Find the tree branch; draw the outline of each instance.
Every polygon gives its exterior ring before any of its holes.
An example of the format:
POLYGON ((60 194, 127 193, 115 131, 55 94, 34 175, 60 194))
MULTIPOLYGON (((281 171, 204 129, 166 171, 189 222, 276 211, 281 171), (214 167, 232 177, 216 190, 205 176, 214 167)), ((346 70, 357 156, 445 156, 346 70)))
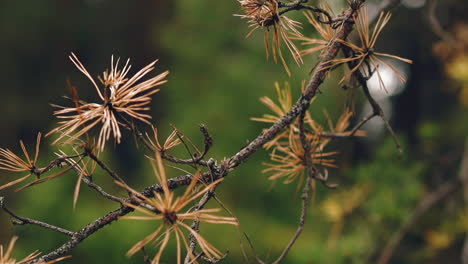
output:
MULTIPOLYGON (((228 171, 231 171, 238 166, 265 144, 277 135, 283 129, 294 121, 297 116, 308 108, 311 99, 317 94, 319 86, 322 84, 329 70, 327 66, 332 59, 336 57, 341 47, 341 45, 338 40, 345 40, 353 29, 354 21, 345 20, 336 35, 335 39, 331 41, 326 50, 323 52, 319 66, 312 76, 304 92, 291 109, 284 117, 274 124, 266 131, 258 136, 245 147, 231 157, 226 160, 226 171, 222 172, 218 171, 214 172, 204 173, 202 178, 209 182, 215 180, 220 177, 225 177, 228 171)), ((50 261, 65 255, 92 234, 116 220, 121 216, 130 213, 133 209, 122 205, 121 207, 90 223, 74 235, 71 240, 49 253, 28 263, 36 263, 40 261, 50 261)), ((184 175, 168 180, 168 187, 172 189, 190 184, 192 175, 184 175)), ((159 184, 155 184, 144 189, 141 194, 148 197, 153 197, 155 192, 162 192, 162 188, 159 184)), ((120 177, 115 177, 111 170, 106 170, 107 167, 95 157, 97 164, 118 180, 121 181, 120 177)), ((350 8, 343 14, 348 18, 357 10, 350 8)), ((366 0, 356 0, 359 6, 366 0)))
MULTIPOLYGON (((214 196, 214 192, 218 184, 214 186, 213 185, 213 189, 206 192, 195 206, 193 211, 198 211, 204 208, 204 207, 209 200, 214 196)), ((195 251, 195 249, 197 245, 197 241, 195 237, 192 233, 190 233, 189 238, 189 243, 190 249, 185 258, 185 259, 184 263, 188 263, 187 264, 191 262, 191 257, 195 251)), ((199 231, 199 226, 200 222, 199 219, 195 219, 192 224, 191 227, 194 231, 198 233, 199 231)))
POLYGON ((88 152, 87 155, 89 157, 93 160, 105 171, 115 180, 120 182, 125 183, 122 178, 108 167, 95 155, 91 152, 88 152))
POLYGON ((455 41, 452 35, 446 31, 444 30, 437 17, 435 13, 436 11, 437 4, 437 0, 429 0, 429 2, 427 5, 427 20, 434 34, 436 35, 443 40, 452 42, 455 41))
POLYGON ((288 254, 290 250, 293 246, 301 234, 304 228, 306 222, 310 199, 311 194, 312 190, 312 181, 315 177, 316 171, 313 167, 313 164, 311 154, 310 145, 306 137, 304 130, 304 119, 306 111, 303 111, 300 116, 299 122, 300 134, 302 145, 304 149, 304 161, 306 165, 306 182, 301 196, 302 202, 302 207, 298 227, 296 232, 282 253, 277 260, 272 263, 277 264, 281 263, 288 254))
POLYGON ((378 260, 377 264, 388 264, 395 250, 403 238, 406 234, 411 228, 419 219, 423 215, 438 202, 445 198, 447 195, 451 194, 459 188, 460 186, 458 179, 456 179, 449 182, 439 185, 437 189, 429 193, 421 200, 413 211, 411 216, 390 239, 388 243, 385 246, 378 260))
POLYGON ((0 208, 2 209, 12 217, 13 217, 12 223, 16 225, 23 225, 30 224, 39 226, 48 229, 61 233, 62 233, 68 236, 73 237, 76 233, 47 223, 32 219, 18 216, 6 207, 4 197, 0 197, 0 208))
MULTIPOLYGON (((232 170, 243 162, 265 144, 272 139, 287 126, 292 123, 299 114, 309 107, 310 100, 316 96, 319 87, 323 82, 330 67, 326 67, 330 64, 330 61, 336 57, 341 47, 339 40, 345 40, 353 29, 354 21, 347 21, 349 20, 343 22, 343 26, 337 33, 335 39, 330 42, 326 50, 322 53, 320 62, 309 82, 300 98, 298 99, 289 112, 267 130, 261 134, 229 159, 229 169, 232 170)), ((354 9, 350 8, 343 14, 347 17, 350 17, 355 11, 354 9)), ((365 0, 357 0, 361 4, 365 2, 365 0)))
MULTIPOLYGON (((123 203, 124 199, 114 196, 104 191, 104 189, 100 186, 96 184, 91 180, 91 176, 85 176, 80 179, 87 185, 101 195, 106 198, 112 201, 117 202, 121 204, 123 203)), ((82 172, 73 159, 68 156, 64 156, 66 157, 63 161, 73 168, 77 174, 79 176, 82 172)))
MULTIPOLYGON (((354 127, 351 131, 352 135, 362 126, 374 117, 378 116, 381 118, 392 137, 399 152, 402 153, 402 148, 397 136, 386 117, 381 107, 373 97, 370 93, 367 83, 368 79, 372 76, 364 76, 360 69, 358 69, 353 72, 353 75, 356 79, 363 90, 364 95, 371 106, 373 112, 367 116, 354 127)), ((351 58, 351 51, 349 47, 343 47, 343 52, 346 58, 351 58)), ((349 61, 347 64, 350 70, 355 69, 357 61, 349 61)), ((369 75, 373 75, 370 72, 369 75)))

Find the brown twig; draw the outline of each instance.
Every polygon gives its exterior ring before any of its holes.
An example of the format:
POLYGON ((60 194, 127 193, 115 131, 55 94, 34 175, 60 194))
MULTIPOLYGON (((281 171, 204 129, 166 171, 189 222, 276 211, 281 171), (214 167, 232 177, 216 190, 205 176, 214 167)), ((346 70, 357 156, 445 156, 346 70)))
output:
MULTIPOLYGON (((117 202, 123 205, 124 199, 114 196, 104 191, 104 189, 100 186, 96 184, 92 181, 91 175, 87 176, 85 176, 80 179, 88 186, 104 197, 112 201, 117 202)), ((79 176, 82 172, 75 162, 72 158, 68 158, 71 156, 65 156, 68 157, 62 161, 68 164, 68 165, 73 167, 73 168, 77 174, 79 176)))
POLYGON ((436 11, 437 4, 437 0, 429 0, 428 4, 427 5, 427 19, 430 26, 434 34, 436 35, 443 40, 450 42, 453 42, 454 40, 451 34, 444 30, 439 21, 435 13, 436 11))
MULTIPOLYGON (((242 240, 242 236, 240 230, 240 222, 239 225, 237 229, 239 240, 241 251, 243 256, 246 263, 248 262, 248 258, 246 253, 244 247, 242 240)), ((232 217, 236 217, 232 211, 215 195, 214 194, 213 198, 221 207, 223 209, 232 217)))
POLYGON ((147 253, 146 252, 145 247, 142 247, 141 250, 143 254, 143 261, 147 264, 151 264, 151 259, 147 253))
POLYGON ((276 261, 272 262, 275 264, 281 263, 288 254, 291 249, 301 234, 304 228, 306 222, 310 199, 312 191, 312 181, 314 177, 315 179, 316 170, 313 168, 311 155, 310 144, 307 139, 304 130, 304 124, 305 110, 300 116, 299 120, 300 136, 303 148, 304 148, 304 159, 306 166, 307 174, 305 186, 304 186, 301 198, 302 200, 302 205, 301 214, 299 219, 299 223, 296 232, 286 247, 276 261))
POLYGON ((423 198, 412 212, 413 212, 411 216, 390 239, 384 247, 380 256, 377 263, 380 264, 387 264, 390 260, 394 253, 397 247, 408 231, 410 231, 412 226, 431 208, 438 202, 454 192, 461 186, 459 181, 460 180, 456 179, 449 182, 439 185, 437 189, 429 193, 425 196, 423 198))
POLYGON ((48 229, 61 233, 62 233, 68 236, 72 237, 77 233, 55 226, 47 223, 32 219, 18 216, 6 207, 5 201, 4 197, 0 197, 0 208, 2 209, 12 217, 13 217, 12 223, 16 225, 23 225, 30 224, 39 226, 48 229))
POLYGON ((86 155, 94 161, 105 171, 115 180, 120 182, 125 183, 121 177, 116 173, 112 170, 102 161, 95 155, 91 152, 87 152, 87 154, 86 155))
POLYGON ((284 250, 275 262, 272 263, 277 264, 281 263, 288 254, 290 250, 293 246, 301 234, 304 228, 306 222, 308 209, 312 190, 312 178, 308 176, 302 193, 301 200, 302 198, 302 206, 300 218, 299 219, 299 223, 296 232, 284 250))
MULTIPOLYGON (((320 62, 301 96, 292 107, 290 111, 268 129, 254 139, 250 143, 229 159, 229 169, 232 170, 243 162, 265 144, 272 139, 287 126, 292 123, 299 114, 309 107, 310 100, 316 96, 319 87, 323 82, 329 70, 330 61, 336 57, 342 45, 340 44, 339 40, 345 40, 353 29, 354 21, 346 20, 343 25, 337 33, 335 39, 331 41, 327 48, 322 53, 320 62)), ((349 8, 344 15, 349 18, 356 10, 349 8)), ((357 2, 361 4, 365 2, 365 0, 358 0, 357 2)))
MULTIPOLYGON (((211 159, 208 163, 209 173, 212 182, 215 178, 224 177, 227 175, 226 167, 226 163, 224 161, 218 168, 211 159)), ((215 191, 217 187, 218 187, 220 183, 218 183, 210 190, 202 196, 198 203, 194 206, 194 211, 202 210, 211 198, 215 197, 215 191)), ((194 235, 190 232, 189 239, 189 244, 190 242, 189 249, 190 249, 185 258, 185 263, 190 263, 191 259, 190 256, 195 252, 196 244, 197 246, 197 241, 194 235)), ((193 221, 191 228, 196 232, 199 232, 199 227, 200 221, 197 219, 193 221)), ((217 261, 210 260, 211 262, 216 263, 217 261)), ((196 256, 195 260, 199 258, 196 256)), ((216 200, 220 201, 216 197, 216 200)))
MULTIPOLYGON (((361 127, 375 116, 379 116, 384 123, 387 129, 390 133, 395 144, 399 152, 402 153, 403 151, 400 143, 397 136, 386 117, 381 107, 375 99, 371 96, 367 83, 368 79, 371 77, 372 73, 371 71, 368 76, 364 76, 360 69, 353 71, 353 75, 358 82, 361 87, 366 98, 372 108, 372 113, 367 116, 356 125, 351 131, 352 136, 361 127)), ((342 49, 345 56, 349 58, 352 53, 349 47, 342 46, 344 47, 342 49)), ((350 70, 356 67, 357 63, 356 61, 351 61, 346 64, 350 70)))
POLYGON ((344 138, 359 137, 354 134, 358 131, 357 130, 363 125, 359 125, 362 121, 354 127, 353 128, 353 129, 347 132, 320 132, 318 133, 309 129, 304 128, 305 133, 317 136, 317 137, 328 138, 344 138))
POLYGON ((84 156, 87 154, 85 153, 79 153, 79 154, 67 156, 62 156, 57 158, 49 163, 49 165, 41 169, 37 169, 33 172, 36 176, 40 177, 43 174, 48 172, 55 167, 57 167, 61 165, 65 160, 84 156))
MULTIPOLYGON (((93 234, 97 231, 115 221, 120 217, 125 215, 133 211, 132 207, 123 206, 101 217, 90 223, 83 228, 79 231, 68 241, 56 249, 51 252, 36 259, 27 263, 36 263, 46 261, 50 261, 58 258, 65 255, 78 245, 85 239, 93 234)), ((192 175, 185 175, 174 178, 168 179, 168 188, 173 189, 183 186, 189 185, 192 180, 192 175)), ((159 193, 163 193, 162 187, 158 184, 156 184, 146 188, 140 193, 148 197, 153 197, 155 192, 159 193)), ((133 202, 132 200, 128 199, 128 203, 133 202)))
POLYGON ((148 140, 140 130, 132 123, 124 118, 123 119, 126 124, 134 135, 138 138, 149 151, 154 152, 158 151, 163 159, 171 162, 177 164, 197 165, 207 166, 206 162, 207 161, 203 160, 205 156, 208 152, 212 145, 213 140, 211 136, 208 131, 207 127, 203 124, 199 126, 200 131, 204 138, 204 150, 202 154, 198 156, 193 155, 193 157, 189 159, 181 159, 173 156, 163 150, 156 149, 148 140))
MULTIPOLYGON (((130 207, 124 205, 119 208, 101 217, 90 223, 76 233, 74 237, 60 247, 49 253, 28 263, 36 263, 42 261, 50 261, 65 255, 70 251, 81 243, 85 239, 93 234, 97 231, 115 221, 120 217, 126 215, 134 210, 130 207)), ((192 181, 193 175, 189 174, 168 179, 167 184, 170 190, 175 189, 180 187, 189 185, 192 181)), ((162 193, 163 190, 160 184, 155 184, 145 188, 141 193, 143 195, 147 197, 154 197, 154 193, 162 193)), ((200 182, 210 182, 216 180, 220 176, 217 171, 214 180, 212 173, 207 172, 202 175, 200 182)), ((125 200, 124 203, 135 203, 136 201, 130 198, 125 200)))
POLYGON ((379 116, 385 124, 385 125, 390 133, 397 148, 400 153, 404 152, 403 151, 400 143, 397 136, 386 117, 381 107, 377 102, 372 96, 370 93, 369 88, 368 88, 366 79, 359 70, 354 72, 354 74, 357 78, 363 90, 364 94, 365 95, 373 110, 373 113, 368 116, 368 120, 366 122, 370 120, 373 116, 379 116))
POLYGON ((325 10, 321 8, 314 6, 304 5, 303 3, 308 1, 303 1, 299 0, 291 3, 287 3, 280 5, 279 4, 279 8, 285 8, 284 10, 280 11, 278 15, 280 16, 288 12, 295 10, 309 10, 316 13, 320 13, 324 14, 327 18, 327 20, 326 21, 322 21, 319 17, 319 21, 325 24, 330 24, 338 22, 343 20, 343 18, 332 18, 332 16, 325 10))
MULTIPOLYGON (((197 204, 195 205, 194 210, 194 211, 198 211, 204 208, 204 207, 210 199, 214 196, 214 192, 216 188, 219 185, 215 185, 212 190, 211 190, 204 194, 197 204)), ((189 238, 189 250, 185 258, 185 262, 183 263, 190 263, 192 259, 191 257, 194 253, 197 245, 197 241, 195 237, 192 233, 190 233, 189 238)), ((191 228, 198 233, 199 231, 199 227, 200 221, 197 219, 192 222, 191 228)))
MULTIPOLYGON (((315 6, 304 5, 309 1, 307 0, 299 0, 292 2, 288 3, 278 2, 278 7, 281 8, 285 8, 277 14, 280 16, 288 12, 295 10, 307 10, 311 11, 315 13, 319 13, 323 14, 326 18, 326 20, 324 20, 319 16, 318 15, 317 20, 323 24, 335 25, 339 22, 342 22, 347 20, 351 17, 349 16, 340 16, 333 18, 331 14, 329 12, 322 8, 315 6)), ((335 28, 337 27, 333 26, 331 27, 335 28)))
POLYGON ((350 136, 355 134, 363 125, 373 118, 374 117, 379 115, 377 114, 373 111, 372 113, 365 117, 357 124, 353 128, 350 132, 349 131, 350 136))
MULTIPOLYGON (((345 20, 337 33, 336 37, 322 54, 319 66, 312 76, 302 95, 293 106, 292 108, 284 117, 274 124, 266 131, 258 136, 236 154, 226 160, 228 165, 226 169, 230 171, 238 166, 259 149, 267 142, 273 138, 287 126, 293 122, 298 115, 308 108, 310 100, 317 94, 319 87, 323 82, 329 69, 326 69, 331 60, 336 57, 340 49, 341 45, 338 40, 342 40, 346 39, 353 29, 354 21, 345 20)), ((121 206, 121 207, 90 223, 80 230, 70 240, 51 252, 29 263, 36 263, 40 261, 50 261, 65 255, 78 245, 88 237, 117 219, 121 216, 125 215, 133 211, 131 207, 121 206)), ((168 180, 168 187, 172 189, 190 184, 193 175, 186 175, 173 178, 168 180)), ((154 192, 162 192, 161 185, 153 185, 144 189, 140 194, 150 197, 154 196, 154 192)), ((350 7, 344 14, 346 17, 350 17, 356 10, 350 7)), ((208 181, 213 180, 211 173, 204 173, 202 177, 208 181)), ((365 0, 355 0, 359 5, 365 2, 365 0)), ((226 175, 215 174, 216 177, 223 177, 226 175)), ((138 138, 142 138, 143 134, 137 134, 138 138)), ((99 164, 102 168, 103 163, 99 164)))
POLYGON ((257 263, 261 264, 265 264, 265 262, 260 258, 256 252, 255 247, 254 247, 252 242, 247 234, 244 231, 244 235, 254 255, 256 259, 257 263))
POLYGON ((303 4, 308 2, 308 0, 297 0, 293 2, 285 3, 280 1, 278 2, 278 6, 279 8, 288 7, 296 6, 300 4, 303 4))

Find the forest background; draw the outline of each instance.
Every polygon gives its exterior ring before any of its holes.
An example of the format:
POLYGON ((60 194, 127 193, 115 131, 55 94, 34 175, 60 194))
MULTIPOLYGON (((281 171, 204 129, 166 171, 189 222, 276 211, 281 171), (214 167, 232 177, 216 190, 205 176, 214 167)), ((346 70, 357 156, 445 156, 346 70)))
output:
MULTIPOLYGON (((27 1, 1 0, 0 5, 0 84, 0 146, 19 151, 18 140, 23 139, 27 146, 33 146, 37 132, 48 132, 57 124, 49 103, 61 104, 69 93, 66 83, 70 80, 83 98, 92 97, 93 89, 67 57, 71 51, 75 52, 94 76, 109 68, 110 55, 130 59, 136 70, 158 58, 157 72, 170 69, 169 81, 154 97, 152 104, 153 121, 165 136, 170 132, 172 123, 195 142, 201 141, 197 126, 202 123, 208 126, 215 142, 209 156, 221 158, 233 154, 260 132, 264 124, 249 120, 269 111, 258 99, 263 96, 276 98, 274 83, 290 82, 295 97, 299 96, 301 80, 306 80, 315 59, 310 56, 300 68, 287 56, 293 76, 289 78, 280 64, 266 60, 262 36, 259 32, 246 39, 247 23, 234 15, 242 12, 237 1, 206 0, 148 1, 111 1, 107 0, 63 1, 59 0, 27 1)), ((409 81, 388 94, 382 94, 380 100, 403 145, 403 154, 399 153, 385 129, 377 119, 364 127, 370 136, 363 139, 338 141, 331 148, 338 151, 338 169, 329 169, 330 181, 339 184, 339 188, 331 190, 319 185, 304 233, 288 257, 287 263, 374 263, 391 238, 413 217, 417 207, 446 183, 454 184, 453 189, 416 219, 405 232, 392 258, 393 263, 459 263, 468 226, 468 212, 464 203, 462 185, 457 183, 468 130, 468 2, 461 0, 440 1, 434 14, 446 33, 456 37, 455 43, 445 41, 430 22, 427 3, 408 0, 393 10, 393 18, 383 31, 377 46, 379 50, 414 60, 413 64, 402 69, 409 81)), ((295 184, 272 184, 262 172, 269 153, 261 151, 234 172, 218 190, 220 198, 240 220, 241 230, 249 235, 259 255, 272 259, 280 252, 297 227, 300 203, 295 184)), ((19 214, 75 230, 113 209, 115 205, 84 188, 75 211, 72 207, 72 192, 76 179, 70 175, 18 193, 4 191, 10 207, 19 214)), ((141 263, 138 255, 128 260, 124 253, 153 227, 149 224, 135 224, 129 221, 119 221, 101 230, 74 250, 70 263, 141 263)), ((149 164, 138 154, 132 136, 127 134, 121 145, 108 147, 102 157, 137 190, 153 182, 149 164)), ((33 226, 13 226, 5 213, 0 212, 0 244, 6 244, 13 234, 21 236, 15 251, 19 257, 36 249, 46 253, 60 245, 66 238, 59 234, 33 226)), ((314 118, 326 123, 325 108, 334 121, 353 95, 338 84, 339 70, 327 79, 310 110, 314 118)), ((217 248, 230 250, 228 263, 243 263, 239 238, 235 228, 220 232, 206 225, 202 230, 217 248)), ((368 113, 369 108, 356 92, 356 119, 368 113)), ((112 183, 102 181, 102 185, 116 193, 124 192, 112 183)), ((43 144, 42 155, 52 157, 54 152, 43 144)), ((329 1, 337 12, 341 10, 343 2, 329 1)), ((291 16, 306 25, 306 21, 299 12, 291 16)), ((378 8, 380 1, 368 1, 370 8, 378 8)), ((168 261, 175 254, 166 251, 165 257, 168 261)), ((309 26, 303 31, 314 34, 309 26)))

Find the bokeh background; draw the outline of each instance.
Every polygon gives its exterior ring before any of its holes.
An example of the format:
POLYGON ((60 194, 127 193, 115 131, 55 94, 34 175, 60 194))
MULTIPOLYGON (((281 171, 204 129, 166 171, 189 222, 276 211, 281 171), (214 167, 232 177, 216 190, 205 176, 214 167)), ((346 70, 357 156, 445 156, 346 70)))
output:
MULTIPOLYGON (((74 51, 95 77, 109 67, 111 55, 131 59, 132 73, 158 57, 156 73, 170 69, 169 80, 153 98, 151 114, 162 135, 168 135, 172 123, 195 142, 200 142, 198 125, 204 123, 213 134, 215 144, 209 155, 219 160, 234 154, 266 126, 248 119, 270 112, 258 99, 262 96, 275 97, 274 82, 290 82, 295 98, 300 94, 300 82, 309 78, 308 74, 316 59, 309 56, 300 68, 287 56, 293 75, 289 78, 281 66, 265 59, 262 32, 257 32, 247 39, 247 23, 234 15, 242 12, 237 1, 191 0, 157 1, 61 0, 26 1, 0 0, 0 125, 0 146, 20 152, 18 141, 22 138, 32 153, 36 132, 48 132, 57 125, 50 103, 63 105, 69 103, 61 95, 68 95, 67 80, 77 87, 81 98, 90 101, 97 99, 92 86, 67 58, 74 51)), ((445 38, 429 23, 427 3, 423 0, 405 0, 393 12, 393 17, 377 44, 377 50, 411 59, 415 62, 409 66, 394 64, 407 76, 408 82, 400 86, 391 74, 386 74, 389 94, 373 89, 403 144, 404 154, 399 154, 388 134, 378 120, 366 126, 369 137, 365 139, 336 141, 329 149, 339 151, 338 168, 329 170, 331 182, 341 185, 337 190, 329 190, 318 184, 306 229, 284 263, 375 263, 387 243, 402 226, 411 220, 419 204, 443 184, 456 182, 468 132, 468 2, 463 0, 441 0, 435 14, 443 28, 453 39, 445 38)), ((297 183, 273 185, 262 172, 269 157, 267 151, 260 151, 228 176, 219 190, 219 197, 241 221, 240 233, 247 233, 261 258, 271 261, 277 257, 295 231, 300 211, 300 196, 296 192, 297 183)), ((468 229, 468 216, 460 183, 455 188, 413 222, 396 248, 391 263, 460 263, 465 234, 468 229)), ((11 190, 0 191, 8 206, 20 215, 48 222, 72 230, 78 230, 91 221, 118 207, 83 186, 77 208, 73 211, 72 198, 76 176, 70 173, 52 181, 17 193, 11 190)), ((154 224, 122 220, 102 229, 71 252, 73 258, 64 263, 142 263, 140 254, 128 259, 124 254, 132 245, 154 229, 154 224)), ((137 190, 155 181, 142 151, 136 148, 132 136, 127 133, 119 146, 109 145, 101 157, 137 190)), ((324 108, 335 120, 350 100, 355 100, 356 120, 370 111, 359 92, 345 90, 337 83, 343 72, 336 70, 326 81, 311 108, 311 114, 318 121, 325 122, 324 108)), ((5 245, 13 235, 21 236, 14 254, 19 259, 36 249, 46 253, 68 240, 65 236, 33 226, 13 226, 4 212, 0 212, 0 243, 5 245)), ((230 252, 226 263, 245 263, 240 251, 243 244, 251 263, 256 263, 248 244, 234 227, 202 225, 202 234, 221 250, 230 252)), ((96 170, 95 181, 114 194, 126 195, 102 171, 96 170)), ((47 137, 42 147, 39 161, 41 165, 53 158, 57 147, 50 147, 51 139, 47 137)), ((304 23, 304 34, 315 34, 299 12, 290 16, 304 23)), ((21 176, 1 171, 0 184, 21 176)), ((164 263, 174 263, 174 250, 165 250, 164 263)), ((338 13, 345 1, 328 1, 338 13)), ((381 1, 368 1, 373 15, 381 1)), ((180 171, 169 169, 175 177, 180 171)), ((156 249, 148 249, 153 256, 156 249)))

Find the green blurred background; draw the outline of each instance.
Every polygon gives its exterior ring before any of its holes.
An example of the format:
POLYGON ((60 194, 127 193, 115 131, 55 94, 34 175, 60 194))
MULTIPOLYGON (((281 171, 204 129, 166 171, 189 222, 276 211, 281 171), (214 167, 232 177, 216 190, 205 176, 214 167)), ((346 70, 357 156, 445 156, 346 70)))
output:
MULTIPOLYGON (((262 96, 276 98, 274 82, 291 82, 295 99, 300 94, 300 82, 306 78, 316 59, 308 57, 300 69, 286 56, 294 76, 288 78, 281 66, 265 59, 262 32, 257 32, 246 40, 247 23, 234 15, 242 12, 237 1, 193 0, 159 1, 59 0, 29 1, 0 0, 0 99, 0 146, 19 152, 18 140, 23 139, 31 152, 37 131, 46 133, 57 125, 49 103, 66 105, 62 95, 68 95, 67 79, 77 87, 81 98, 88 101, 96 99, 92 86, 67 58, 73 50, 95 77, 109 67, 111 54, 131 59, 133 73, 156 58, 160 59, 155 72, 170 70, 169 80, 154 97, 151 114, 162 135, 168 135, 172 123, 195 142, 201 141, 197 125, 205 123, 214 138, 214 146, 209 155, 219 160, 234 154, 266 126, 248 119, 270 112, 258 99, 262 96)), ((457 45, 441 41, 428 24, 425 0, 407 1, 396 9, 376 48, 380 51, 412 59, 415 63, 403 69, 408 77, 407 85, 381 101, 404 146, 404 152, 401 156, 379 121, 366 125, 369 137, 365 139, 337 141, 329 148, 340 152, 337 169, 330 170, 331 182, 341 184, 337 190, 329 190, 319 184, 304 233, 284 263, 374 263, 391 237, 411 216, 419 202, 445 182, 453 182, 457 176, 468 130, 468 39, 466 31, 468 4, 465 0, 444 0, 436 11, 442 26, 457 37, 457 45)), ((261 258, 271 261, 277 257, 295 231, 300 210, 300 197, 296 192, 296 183, 284 185, 278 182, 273 188, 262 171, 268 158, 267 151, 260 151, 228 176, 218 191, 219 197, 241 221, 240 231, 248 234, 261 258)), ((391 263, 460 263, 464 237, 468 227, 468 213, 463 202, 461 188, 457 188, 415 222, 397 248, 391 263)), ((8 206, 20 215, 48 222, 72 230, 78 230, 91 221, 118 207, 83 186, 76 210, 71 207, 76 176, 70 173, 56 180, 16 193, 11 190, 1 191, 8 206)), ((155 228, 154 224, 122 220, 102 229, 71 252, 73 258, 65 263, 142 263, 140 254, 128 259, 124 254, 130 247, 155 228)), ((148 162, 135 146, 132 136, 126 133, 120 146, 109 145, 101 157, 137 190, 154 182, 148 162)), ((64 243, 68 237, 33 226, 13 226, 4 212, 0 212, 0 244, 6 244, 13 235, 21 236, 14 255, 19 258, 36 249, 47 253, 64 243)), ((312 106, 311 113, 316 120, 325 122, 324 108, 336 119, 352 96, 337 84, 342 73, 337 69, 321 88, 322 92, 312 106)), ((256 262, 247 243, 233 227, 201 225, 201 233, 222 251, 229 249, 228 263, 244 263, 241 253, 241 239, 252 263, 256 262)), ((102 171, 97 170, 94 179, 112 193, 125 195, 102 171)), ((51 140, 47 138, 41 150, 39 165, 45 165, 58 148, 49 147, 51 140)), ((368 112, 361 95, 358 91, 355 95, 357 119, 368 112)), ((304 34, 315 35, 300 13, 290 16, 304 23, 304 34)), ((0 185, 19 176, 1 171, 0 185)), ((164 263, 174 263, 174 250, 165 250, 164 263)), ((338 13, 345 1, 329 1, 338 13)), ((368 1, 373 11, 381 1, 368 1)), ((169 169, 172 177, 181 172, 169 169)), ((149 249, 151 257, 156 249, 149 249)))

